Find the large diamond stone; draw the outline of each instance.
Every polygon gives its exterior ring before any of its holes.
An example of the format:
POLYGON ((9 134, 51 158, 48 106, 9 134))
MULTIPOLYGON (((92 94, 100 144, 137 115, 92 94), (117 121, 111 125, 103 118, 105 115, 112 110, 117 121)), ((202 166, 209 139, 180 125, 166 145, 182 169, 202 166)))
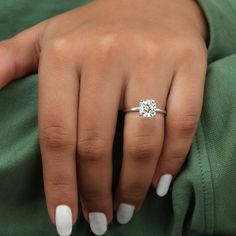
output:
POLYGON ((156 114, 156 104, 155 100, 151 99, 144 99, 146 100, 141 100, 139 104, 140 109, 139 110, 139 115, 143 117, 154 117, 156 114))

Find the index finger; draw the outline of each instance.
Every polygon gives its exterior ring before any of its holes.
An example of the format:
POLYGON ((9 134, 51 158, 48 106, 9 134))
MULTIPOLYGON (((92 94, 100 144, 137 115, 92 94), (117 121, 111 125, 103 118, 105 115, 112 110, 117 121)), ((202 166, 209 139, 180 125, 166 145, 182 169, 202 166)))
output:
POLYGON ((78 77, 70 56, 72 54, 67 52, 67 47, 65 48, 60 44, 54 44, 42 51, 40 60, 39 75, 39 124, 40 144, 42 156, 43 167, 44 183, 47 205, 50 217, 53 223, 56 223, 59 235, 70 235, 72 228, 72 223, 76 222, 77 214, 77 189, 76 166, 76 152, 77 120, 79 82, 78 77))

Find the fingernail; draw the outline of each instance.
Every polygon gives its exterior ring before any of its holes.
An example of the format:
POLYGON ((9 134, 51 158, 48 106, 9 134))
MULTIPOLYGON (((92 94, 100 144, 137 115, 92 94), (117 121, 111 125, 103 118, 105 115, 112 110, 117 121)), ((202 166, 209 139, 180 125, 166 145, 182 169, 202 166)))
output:
POLYGON ((93 212, 89 213, 89 219, 90 227, 92 231, 95 235, 103 235, 107 230, 107 219, 105 214, 104 213, 96 212, 93 212))
POLYGON ((117 221, 121 224, 126 224, 130 221, 133 216, 135 208, 135 206, 129 204, 123 203, 119 205, 117 212, 117 221))
POLYGON ((55 217, 57 231, 60 236, 68 236, 71 234, 72 230, 72 213, 71 208, 66 205, 60 205, 56 207, 56 219, 55 217))
POLYGON ((173 176, 169 174, 166 174, 161 176, 158 184, 156 190, 156 194, 161 197, 165 196, 167 193, 169 189, 173 176))

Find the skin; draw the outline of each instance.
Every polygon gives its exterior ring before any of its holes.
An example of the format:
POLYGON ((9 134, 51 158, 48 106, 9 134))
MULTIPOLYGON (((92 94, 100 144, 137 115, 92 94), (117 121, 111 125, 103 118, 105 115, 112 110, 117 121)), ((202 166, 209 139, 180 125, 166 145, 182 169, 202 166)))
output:
POLYGON ((22 32, 10 39, 0 42, 0 86, 3 87, 12 80, 16 79, 38 70, 39 76, 39 104, 38 123, 43 166, 44 183, 48 210, 53 224, 56 206, 62 204, 71 206, 74 224, 77 218, 79 198, 82 204, 83 214, 87 221, 89 212, 104 212, 110 223, 119 203, 128 203, 135 206, 136 212, 140 209, 150 186, 156 187, 161 175, 168 174, 177 175, 186 159, 199 119, 202 106, 205 76, 207 64, 207 32, 205 20, 199 7, 194 0, 178 0, 174 1, 158 0, 150 0, 147 5, 146 0, 97 0, 78 8, 49 19, 22 32), (112 180, 112 148, 118 110, 127 107, 136 107, 141 98, 155 98, 160 108, 167 110, 167 116, 159 115, 152 119, 140 119, 137 113, 126 113, 124 130, 123 164, 114 202, 112 198, 111 186, 112 180))

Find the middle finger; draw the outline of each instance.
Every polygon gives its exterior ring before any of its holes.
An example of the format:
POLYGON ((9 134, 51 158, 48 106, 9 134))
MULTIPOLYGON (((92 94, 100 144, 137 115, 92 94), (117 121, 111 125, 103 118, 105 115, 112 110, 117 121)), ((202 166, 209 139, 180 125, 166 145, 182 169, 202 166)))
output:
POLYGON ((82 206, 85 219, 89 221, 92 231, 99 236, 106 232, 107 223, 111 222, 113 213, 112 194, 112 148, 116 124, 117 116, 120 102, 121 84, 120 74, 110 60, 103 61, 102 59, 94 57, 94 59, 90 59, 83 68, 81 74, 79 107, 78 134, 78 177, 82 206))

